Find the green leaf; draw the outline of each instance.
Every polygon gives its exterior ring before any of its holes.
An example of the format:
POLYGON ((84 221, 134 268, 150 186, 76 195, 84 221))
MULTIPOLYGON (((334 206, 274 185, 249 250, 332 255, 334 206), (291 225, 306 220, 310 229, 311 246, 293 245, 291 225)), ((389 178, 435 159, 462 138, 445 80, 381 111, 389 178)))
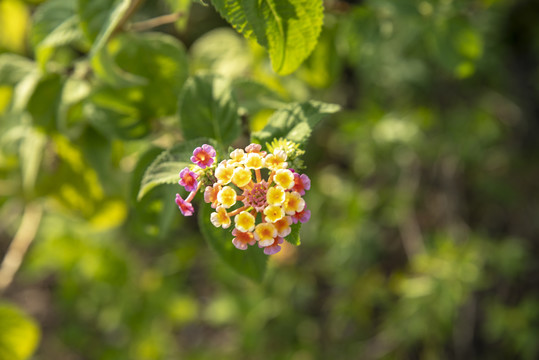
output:
POLYGON ((79 15, 81 28, 89 41, 93 44, 91 51, 92 55, 99 51, 108 40, 129 8, 131 1, 127 0, 78 0, 78 4, 77 11, 79 15))
POLYGON ((117 87, 125 87, 146 84, 146 79, 129 73, 121 69, 115 62, 107 47, 104 47, 97 51, 90 60, 92 68, 98 77, 110 85, 117 87))
POLYGON ((34 352, 38 344, 40 337, 40 331, 35 321, 15 306, 7 303, 0 303, 0 359, 4 360, 24 360, 29 358, 34 352))
POLYGON ((294 72, 313 50, 316 45, 323 23, 323 0, 232 0, 226 1, 212 0, 212 4, 227 21, 239 32, 247 38, 253 37, 268 50, 274 71, 281 75, 286 75, 294 72))
POLYGON ((203 236, 217 253, 223 261, 240 274, 258 282, 262 282, 265 272, 268 258, 258 246, 249 246, 247 250, 238 250, 232 243, 233 236, 231 234, 231 229, 216 228, 211 224, 210 219, 212 209, 209 204, 203 203, 200 207, 198 219, 200 229, 203 236))
MULTIPOLYGON (((70 0, 52 0, 45 2, 39 6, 33 16, 32 28, 31 30, 30 41, 33 47, 35 48, 47 38, 51 37, 62 24, 71 19, 76 13, 76 1, 70 0)), ((47 40, 50 42, 53 40, 47 40)))
POLYGON ((137 139, 146 135, 150 129, 149 123, 141 119, 140 110, 134 105, 124 101, 122 98, 118 98, 111 89, 97 90, 83 106, 83 116, 104 135, 110 138, 131 139, 137 139))
POLYGON ((179 106, 180 125, 185 138, 190 139, 201 137, 209 137, 215 139, 224 147, 230 144, 240 135, 241 129, 240 119, 238 113, 238 106, 236 101, 232 94, 230 82, 224 78, 210 75, 201 75, 188 78, 180 95, 179 106))
POLYGON ((183 168, 192 164, 190 160, 194 149, 204 144, 210 144, 212 140, 201 138, 182 143, 172 148, 161 153, 152 163, 147 169, 143 177, 137 199, 139 200, 153 188, 158 185, 163 184, 173 184, 179 182, 179 173, 183 168))
POLYGON ((299 223, 293 224, 291 226, 291 233, 287 236, 285 238, 286 241, 293 245, 298 246, 301 244, 300 237, 300 232, 301 226, 302 224, 298 222, 299 223))
POLYGON ((189 51, 192 68, 196 71, 207 71, 224 76, 228 78, 236 78, 250 72, 250 68, 253 56, 245 39, 235 31, 233 29, 220 27, 206 33, 197 39, 190 47, 189 51))
POLYGON ((74 15, 68 18, 52 31, 36 48, 36 57, 42 69, 45 69, 45 66, 54 53, 57 47, 64 46, 79 42, 83 40, 83 35, 79 27, 78 15, 74 15))
POLYGON ((116 64, 123 70, 145 80, 145 86, 141 87, 142 98, 137 99, 139 106, 147 110, 146 116, 155 118, 156 117, 172 115, 177 111, 178 97, 189 73, 187 56, 183 44, 174 37, 161 33, 140 33, 136 34, 123 34, 114 38, 109 45, 114 49, 113 55, 116 64))
POLYGON ((145 240, 149 239, 153 241, 156 237, 161 239, 165 238, 168 233, 175 218, 178 214, 178 208, 174 201, 175 195, 178 191, 178 186, 165 184, 154 188, 148 191, 143 198, 137 201, 137 195, 140 189, 144 174, 147 169, 151 164, 164 150, 156 147, 151 147, 144 152, 140 157, 135 168, 132 172, 132 176, 130 184, 129 199, 134 208, 130 217, 132 221, 131 229, 136 232, 135 236, 143 238, 145 240))
POLYGON ((236 79, 233 83, 234 93, 236 96, 240 105, 240 108, 250 115, 253 115, 262 110, 267 109, 272 109, 276 110, 287 105, 282 97, 278 93, 261 83, 248 79, 242 78, 240 79, 236 79))
POLYGON ((175 27, 180 31, 184 31, 186 26, 188 22, 189 14, 192 2, 191 0, 166 0, 166 2, 170 8, 172 12, 181 13, 180 17, 175 23, 175 27))
POLYGON ((3 53, 5 54, 0 54, 0 85, 7 85, 14 86, 24 79, 31 72, 36 69, 35 63, 27 58, 18 55, 7 53, 3 53))
POLYGON ((27 107, 28 112, 32 115, 34 125, 35 125, 49 131, 56 129, 57 111, 61 98, 64 79, 58 75, 52 75, 42 78, 35 88, 33 93, 28 102, 27 107))
POLYGON ((299 144, 303 144, 308 140, 315 125, 324 117, 335 112, 339 111, 340 107, 335 104, 331 104, 314 101, 300 103, 292 103, 274 113, 270 118, 267 125, 260 131, 252 134, 253 140, 262 144, 269 142, 276 138, 285 138, 299 144))

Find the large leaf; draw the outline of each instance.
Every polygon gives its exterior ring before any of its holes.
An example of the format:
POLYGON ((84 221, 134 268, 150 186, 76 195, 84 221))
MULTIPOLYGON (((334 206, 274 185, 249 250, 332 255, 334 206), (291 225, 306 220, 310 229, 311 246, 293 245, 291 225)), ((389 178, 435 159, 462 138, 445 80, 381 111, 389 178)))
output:
POLYGON ((131 0, 78 0, 78 12, 82 29, 89 41, 93 43, 91 51, 92 55, 100 50, 108 40, 126 13, 129 9, 131 4, 131 0))
POLYGON ((226 146, 233 142, 240 134, 241 129, 237 103, 232 94, 230 82, 224 78, 210 75, 200 75, 189 78, 186 82, 180 96, 179 105, 180 124, 185 138, 190 139, 201 137, 209 137, 218 141, 221 145, 226 146))
POLYGON ((134 208, 130 214, 130 227, 133 231, 135 236, 146 241, 153 241, 157 238, 165 238, 169 231, 174 219, 177 219, 178 212, 178 208, 173 200, 179 188, 177 184, 167 184, 159 186, 151 190, 139 201, 137 201, 137 195, 139 191, 145 171, 151 164, 163 151, 161 148, 151 147, 140 156, 136 166, 132 172, 132 176, 130 184, 129 199, 134 208))
POLYGON ((204 144, 211 144, 209 139, 200 138, 182 143, 172 148, 161 153, 151 164, 147 169, 143 177, 137 198, 139 200, 152 189, 156 186, 162 184, 173 184, 179 182, 179 173, 183 168, 192 164, 190 160, 194 149, 204 144))
POLYGON ((233 237, 231 233, 231 229, 216 228, 211 224, 210 219, 212 209, 209 204, 204 203, 201 207, 199 213, 199 224, 201 232, 212 248, 217 252, 221 259, 239 273, 257 282, 262 282, 266 268, 268 256, 264 254, 262 249, 257 246, 250 246, 246 251, 238 250, 232 243, 233 237))
POLYGON ((114 91, 110 89, 98 90, 83 104, 83 116, 100 131, 109 138, 136 139, 146 136, 150 129, 148 122, 142 120, 140 110, 132 104, 114 95, 114 91))
POLYGON ((70 0, 52 0, 42 3, 36 10, 33 16, 32 26, 30 40, 33 47, 35 47, 56 31, 55 30, 63 24, 67 20, 72 18, 76 13, 76 1, 70 0))
POLYGON ((67 45, 84 41, 84 37, 79 26, 79 18, 77 14, 76 1, 70 0, 53 0, 44 3, 38 7, 33 17, 33 24, 30 39, 35 52, 36 58, 42 69, 45 70, 45 66, 51 57, 54 55, 56 48, 67 45))
POLYGON ((267 125, 261 130, 252 134, 253 140, 262 144, 269 142, 276 138, 284 138, 303 145, 308 139, 314 127, 323 117, 336 112, 341 108, 337 105, 319 102, 317 101, 310 101, 308 102, 291 104, 275 112, 270 118, 267 125))
POLYGON ((56 129, 57 125, 57 112, 61 99, 63 83, 64 83, 65 79, 58 75, 50 75, 42 78, 35 88, 27 104, 27 110, 32 116, 34 125, 49 131, 56 129))
POLYGON ((7 53, 3 53, 5 54, 0 54, 0 85, 7 85, 14 86, 20 82, 30 73, 36 69, 35 63, 27 58, 18 55, 7 53))
POLYGON ((309 55, 316 45, 323 23, 323 0, 318 0, 212 0, 212 3, 222 16, 239 32, 247 38, 253 37, 268 50, 274 71, 281 75, 287 75, 296 70, 299 66, 309 55))
POLYGON ((4 303, 0 303, 0 359, 5 360, 24 360, 29 358, 35 350, 40 338, 40 331, 35 321, 16 307, 10 304, 4 303))
POLYGON ((115 62, 121 69, 140 78, 144 78, 146 85, 141 88, 143 95, 139 102, 139 106, 145 108, 147 117, 155 117, 173 115, 177 112, 178 96, 189 74, 187 56, 183 44, 174 37, 161 33, 139 33, 137 34, 123 34, 114 38, 111 42, 111 46, 114 50, 113 54, 115 62))
POLYGON ((286 241, 293 245, 298 246, 301 244, 300 237, 300 235, 301 223, 297 222, 299 223, 293 224, 291 226, 291 233, 287 236, 285 238, 286 241))
POLYGON ((90 57, 92 66, 97 75, 102 77, 106 81, 114 85, 121 86, 127 86, 137 84, 143 84, 145 80, 121 70, 113 61, 106 46, 107 43, 128 12, 131 11, 132 2, 129 0, 78 0, 78 11, 81 27, 88 40, 92 44, 89 57, 90 57))

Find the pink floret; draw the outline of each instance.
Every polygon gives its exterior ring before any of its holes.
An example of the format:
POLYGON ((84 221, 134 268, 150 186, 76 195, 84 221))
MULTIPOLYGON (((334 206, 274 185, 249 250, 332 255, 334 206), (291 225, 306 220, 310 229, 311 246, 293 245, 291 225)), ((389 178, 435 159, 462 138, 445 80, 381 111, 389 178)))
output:
POLYGON ((308 222, 311 216, 311 211, 305 208, 302 211, 291 216, 292 220, 292 221, 294 224, 298 223, 299 220, 300 223, 304 223, 308 222))
POLYGON ((193 151, 193 155, 190 159, 193 163, 197 165, 203 169, 210 166, 214 163, 215 159, 216 153, 215 149, 211 146, 207 144, 205 144, 200 147, 198 147, 193 151))
POLYGON ((175 201, 183 215, 186 216, 192 216, 194 213, 194 209, 193 205, 189 202, 185 201, 179 194, 176 194, 176 198, 175 201))
POLYGON ((180 177, 179 184, 185 188, 187 192, 196 191, 198 184, 198 180, 197 182, 198 175, 195 173, 191 171, 186 167, 179 173, 180 177))
POLYGON ((304 195, 305 194, 305 190, 309 190, 311 186, 311 182, 308 176, 304 174, 302 174, 294 173, 294 180, 295 184, 293 188, 293 191, 297 191, 300 195, 304 195))
MULTIPOLYGON (((266 247, 264 247, 264 253, 267 255, 273 255, 281 251, 281 246, 278 244, 282 244, 284 240, 283 239, 282 237, 276 237, 274 240, 273 244, 266 247)), ((261 247, 259 243, 259 247, 263 248, 261 247)))

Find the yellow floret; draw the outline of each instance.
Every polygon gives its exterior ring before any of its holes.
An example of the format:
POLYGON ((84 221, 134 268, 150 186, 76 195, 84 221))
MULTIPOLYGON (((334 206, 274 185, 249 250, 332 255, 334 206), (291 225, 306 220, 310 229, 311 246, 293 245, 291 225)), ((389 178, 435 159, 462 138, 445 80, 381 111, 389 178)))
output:
POLYGON ((278 149, 272 154, 270 154, 266 156, 265 161, 265 166, 270 169, 273 170, 283 169, 287 167, 287 161, 286 163, 287 156, 285 151, 278 149))
POLYGON ((242 167, 237 167, 234 171, 232 178, 232 182, 236 185, 241 188, 245 186, 250 183, 252 176, 251 171, 247 169, 242 167))
POLYGON ((221 227, 225 229, 229 227, 231 223, 231 221, 226 211, 223 207, 218 207, 215 212, 210 215, 210 220, 212 224, 216 227, 221 227))
POLYGON ((282 218, 282 219, 275 222, 274 225, 277 231, 278 236, 283 237, 285 237, 291 233, 291 229, 290 225, 292 221, 290 216, 286 216, 282 218))
POLYGON ((249 232, 253 230, 255 226, 255 217, 248 212, 244 211, 240 212, 235 218, 235 226, 239 231, 244 232, 249 232))
POLYGON ((279 186, 276 186, 272 187, 268 190, 266 195, 268 204, 273 205, 280 205, 284 202, 285 198, 285 192, 283 188, 279 186))
POLYGON ((254 236, 257 241, 258 241, 260 246, 268 246, 274 243, 274 238, 277 234, 277 231, 273 224, 269 223, 260 223, 255 227, 254 236))
POLYGON ((266 220, 273 223, 283 218, 285 214, 284 215, 284 210, 279 206, 274 205, 270 205, 264 209, 264 215, 266 215, 266 220))
POLYGON ((286 169, 280 169, 278 170, 277 170, 274 176, 274 181, 280 186, 285 189, 285 190, 290 189, 294 186, 294 176, 292 172, 290 170, 286 169))
POLYGON ((257 153, 248 153, 246 159, 245 166, 250 169, 260 169, 263 167, 264 163, 263 159, 261 154, 257 153))
POLYGON ((236 195, 237 195, 234 189, 229 186, 225 186, 219 192, 217 196, 217 199, 219 203, 221 203, 224 208, 229 208, 235 204, 236 202, 236 195))
POLYGON ((303 210, 305 206, 305 202, 304 199, 302 199, 300 194, 296 192, 292 192, 290 193, 286 193, 285 200, 283 204, 283 208, 287 215, 292 215, 303 210))
POLYGON ((219 184, 225 185, 229 183, 231 181, 234 171, 234 167, 232 166, 228 166, 226 162, 227 161, 223 161, 216 167, 215 172, 215 176, 217 179, 219 184))
POLYGON ((230 153, 230 157, 231 159, 227 162, 230 164, 235 164, 233 163, 242 164, 246 159, 246 155, 243 149, 236 149, 230 153))

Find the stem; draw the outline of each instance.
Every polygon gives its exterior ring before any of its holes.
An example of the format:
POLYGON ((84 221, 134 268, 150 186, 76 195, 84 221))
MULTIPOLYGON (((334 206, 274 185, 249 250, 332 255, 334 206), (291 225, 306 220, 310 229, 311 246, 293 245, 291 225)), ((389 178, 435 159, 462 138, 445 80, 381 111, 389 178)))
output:
POLYGON ((22 218, 21 223, 9 247, 0 267, 0 292, 4 291, 11 283, 22 262, 25 255, 37 232, 43 212, 41 206, 34 204, 28 204, 25 209, 22 218))
POLYGON ((135 31, 143 31, 151 29, 156 27, 174 22, 181 18, 181 17, 185 15, 181 12, 174 13, 156 17, 151 19, 134 23, 129 26, 129 29, 135 31))
POLYGON ((227 214, 230 218, 231 217, 236 215, 247 208, 249 206, 245 206, 241 207, 227 214))
POLYGON ((260 183, 261 181, 261 174, 260 169, 255 169, 255 171, 257 183, 260 183))
POLYGON ((199 190, 201 186, 202 183, 200 181, 197 186, 196 190, 192 191, 189 195, 186 200, 186 202, 191 202, 196 194, 199 190))
POLYGON ((271 185, 272 182, 275 174, 275 170, 272 170, 269 176, 268 181, 268 186, 271 185))
POLYGON ((130 5, 128 9, 126 11, 124 15, 118 23, 118 24, 112 33, 111 38, 119 32, 122 31, 125 25, 128 20, 142 4, 145 0, 132 0, 130 5))

